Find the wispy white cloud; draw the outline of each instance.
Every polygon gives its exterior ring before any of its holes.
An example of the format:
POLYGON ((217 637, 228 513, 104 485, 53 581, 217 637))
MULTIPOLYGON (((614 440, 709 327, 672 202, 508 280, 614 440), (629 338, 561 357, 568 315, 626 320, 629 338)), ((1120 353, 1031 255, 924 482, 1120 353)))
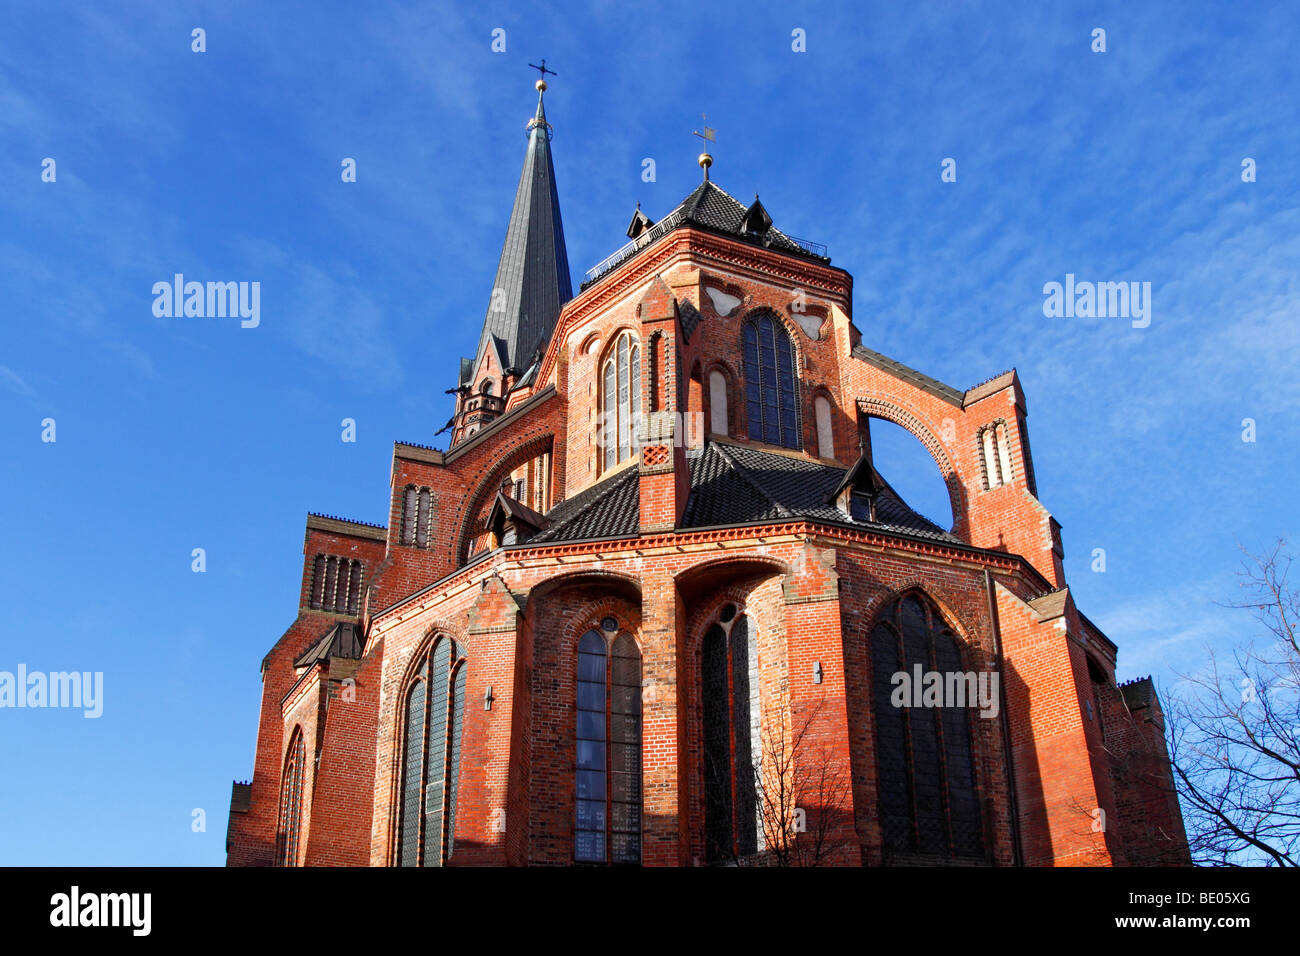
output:
POLYGON ((383 308, 363 288, 361 281, 349 265, 336 265, 327 269, 313 262, 295 260, 287 251, 265 240, 242 239, 235 244, 245 257, 247 275, 268 275, 262 286, 262 322, 265 327, 354 384, 390 388, 401 385, 404 374, 383 308))
POLYGON ((0 383, 4 384, 7 389, 23 398, 35 398, 37 393, 24 379, 11 369, 4 365, 0 365, 0 383))
POLYGON ((1222 645, 1236 636, 1250 623, 1241 613, 1215 603, 1224 597, 1224 581, 1210 579, 1203 582, 1176 586, 1128 600, 1101 611, 1094 619, 1098 625, 1120 648, 1118 668, 1122 680, 1155 673, 1170 681, 1176 674, 1196 671, 1205 664, 1207 647, 1222 645))

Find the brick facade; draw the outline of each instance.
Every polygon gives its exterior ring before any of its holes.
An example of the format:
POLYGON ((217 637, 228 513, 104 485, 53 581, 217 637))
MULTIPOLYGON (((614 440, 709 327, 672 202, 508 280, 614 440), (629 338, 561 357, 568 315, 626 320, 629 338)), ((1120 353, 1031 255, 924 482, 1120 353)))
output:
POLYGON ((903 593, 923 593, 959 640, 965 669, 1001 675, 1000 716, 973 720, 972 753, 987 865, 1107 865, 1189 862, 1177 805, 1168 792, 1162 720, 1155 697, 1114 686, 1115 646, 1075 608, 1064 578, 1060 529, 1038 497, 1029 452, 1025 398, 1014 370, 963 393, 865 349, 851 320, 852 276, 821 261, 685 224, 658 238, 565 303, 532 381, 505 396, 502 413, 443 451, 399 442, 394 448, 386 530, 337 519, 309 518, 299 615, 262 662, 263 697, 253 777, 232 803, 228 842, 229 865, 273 864, 285 747, 300 727, 308 750, 298 861, 307 865, 392 865, 400 807, 402 704, 414 662, 435 636, 450 638, 468 661, 452 865, 565 865, 574 863, 577 641, 608 617, 634 638, 641 654, 642 864, 692 866, 705 860, 701 641, 725 607, 746 616, 757 651, 757 724, 765 738, 807 728, 795 765, 813 776, 824 763, 844 769, 844 798, 801 807, 832 848, 828 862, 871 865, 908 861, 884 848, 877 815, 879 778, 869 636, 882 608, 903 593), (801 449, 768 451, 846 468, 856 461, 865 420, 882 417, 911 431, 930 452, 949 489, 955 521, 951 534, 940 538, 791 516, 724 527, 683 527, 692 485, 690 435, 702 420, 710 441, 764 448, 748 438, 741 322, 761 312, 774 316, 794 344, 801 449), (551 541, 495 540, 482 523, 500 488, 542 513, 631 468, 635 471, 638 525, 628 534, 551 541), (606 471, 597 432, 606 349, 626 330, 640 343, 640 449, 606 471), (295 663, 340 616, 311 608, 315 554, 358 558, 364 565, 364 596, 354 621, 365 636, 361 656, 295 663), (433 534, 426 548, 403 544, 400 535, 407 486, 430 489, 433 534), (814 403, 819 395, 831 403, 833 448, 820 446, 814 403), (720 381, 726 393, 725 432, 711 429, 720 381), (985 452, 984 428, 1004 436, 993 457, 985 452))

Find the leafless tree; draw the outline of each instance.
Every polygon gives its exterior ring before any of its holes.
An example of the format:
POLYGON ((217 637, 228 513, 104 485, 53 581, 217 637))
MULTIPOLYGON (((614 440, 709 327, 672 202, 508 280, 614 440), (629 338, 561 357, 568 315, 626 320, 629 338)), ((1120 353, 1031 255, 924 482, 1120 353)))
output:
MULTIPOLYGON (((785 708, 777 708, 764 722, 753 772, 752 806, 759 847, 756 852, 739 851, 733 839, 711 848, 719 861, 732 866, 815 866, 833 864, 836 854, 848 846, 852 838, 849 776, 842 760, 827 746, 816 738, 816 721, 821 709, 819 704, 794 722, 785 708)), ((732 783, 726 776, 726 767, 713 766, 706 760, 706 774, 716 789, 730 791, 732 783)))
POLYGON ((762 760, 755 770, 756 801, 764 846, 760 861, 773 866, 818 866, 833 863, 837 855, 846 848, 852 833, 848 809, 850 805, 849 775, 841 757, 815 736, 820 705, 792 721, 782 707, 764 726, 762 760))
POLYGON ((1170 753, 1193 858, 1199 864, 1221 866, 1300 866, 1300 635, 1300 596, 1287 581, 1293 557, 1281 540, 1262 556, 1245 553, 1240 583, 1246 599, 1226 606, 1248 610, 1269 635, 1260 650, 1251 641, 1235 647, 1229 664, 1211 652, 1208 667, 1197 675, 1181 675, 1187 690, 1174 700, 1169 713, 1170 753))

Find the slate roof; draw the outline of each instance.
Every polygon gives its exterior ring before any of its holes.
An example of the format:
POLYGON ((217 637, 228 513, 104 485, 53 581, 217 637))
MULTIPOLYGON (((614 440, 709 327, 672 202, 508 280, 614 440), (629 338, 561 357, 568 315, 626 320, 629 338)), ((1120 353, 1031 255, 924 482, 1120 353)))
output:
POLYGON ((685 340, 689 343, 702 318, 701 314, 689 300, 682 300, 679 304, 679 317, 685 340))
POLYGON ((358 625, 352 622, 338 622, 326 630, 319 640, 312 644, 294 663, 295 668, 314 665, 331 657, 340 657, 350 659, 360 659, 364 648, 363 636, 358 625))
POLYGON ((488 528, 495 528, 498 518, 498 514, 502 515, 502 520, 509 519, 524 523, 532 528, 545 528, 548 522, 545 517, 521 502, 506 494, 502 491, 498 491, 492 507, 489 512, 487 522, 488 528))
MULTIPOLYGON (((806 519, 839 525, 847 524, 952 542, 960 540, 909 508, 882 478, 884 488, 877 500, 877 522, 867 521, 866 503, 855 500, 852 521, 828 500, 846 473, 845 468, 742 446, 709 442, 699 456, 689 460, 691 491, 681 528, 687 529, 806 519)), ((531 544, 602 538, 636 537, 639 525, 639 488, 637 468, 629 467, 556 506, 546 516, 550 526, 530 539, 531 544)))
POLYGON ((928 376, 900 362, 859 344, 853 350, 853 356, 916 386, 956 406, 961 407, 965 393, 928 376))
MULTIPOLYGON (((710 180, 706 180, 684 199, 668 218, 680 211, 684 220, 693 224, 734 236, 749 238, 741 226, 748 208, 710 180)), ((764 245, 802 256, 828 262, 828 258, 811 253, 773 226, 761 237, 764 245)))
MULTIPOLYGON (((770 218, 756 198, 748 208, 710 180, 705 180, 657 223, 653 224, 638 211, 628 231, 633 240, 588 272, 581 288, 585 289, 601 277, 639 254, 679 227, 689 225, 826 264, 830 262, 829 257, 814 251, 772 226, 770 218), (752 209, 755 215, 749 220, 764 227, 759 232, 745 229, 747 213, 752 209)), ((824 253, 825 247, 815 246, 824 253)))
POLYGON ((530 124, 529 143, 473 367, 477 367, 489 345, 494 348, 503 369, 523 365, 540 344, 551 336, 562 305, 572 297, 571 280, 550 147, 550 128, 545 119, 543 96, 539 93, 535 117, 530 124))
POLYGON ((639 525, 639 473, 634 465, 625 469, 553 507, 546 515, 548 526, 545 530, 529 539, 529 544, 598 538, 636 536, 639 525))

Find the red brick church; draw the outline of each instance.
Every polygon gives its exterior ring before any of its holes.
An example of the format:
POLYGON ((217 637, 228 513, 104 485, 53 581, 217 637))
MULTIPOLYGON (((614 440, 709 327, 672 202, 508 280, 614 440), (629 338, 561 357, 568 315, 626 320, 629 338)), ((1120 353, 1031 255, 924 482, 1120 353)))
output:
POLYGON ((843 864, 854 865, 1124 865, 1190 862, 1164 744, 1162 711, 1148 679, 1116 686, 1116 645, 1075 607, 1064 576, 1061 529, 1040 498, 1028 441, 1026 400, 1014 369, 962 391, 870 349, 852 319, 852 278, 817 246, 782 233, 757 197, 745 204, 712 182, 705 152, 702 184, 656 222, 636 207, 624 246, 592 270, 573 295, 541 82, 525 159, 477 351, 460 363, 447 449, 400 441, 394 445, 386 525, 309 514, 298 616, 261 662, 261 709, 252 782, 234 784, 227 836, 228 865, 303 866, 843 864), (893 421, 924 443, 945 480, 955 522, 946 530, 911 510, 872 462, 870 419, 893 421))

